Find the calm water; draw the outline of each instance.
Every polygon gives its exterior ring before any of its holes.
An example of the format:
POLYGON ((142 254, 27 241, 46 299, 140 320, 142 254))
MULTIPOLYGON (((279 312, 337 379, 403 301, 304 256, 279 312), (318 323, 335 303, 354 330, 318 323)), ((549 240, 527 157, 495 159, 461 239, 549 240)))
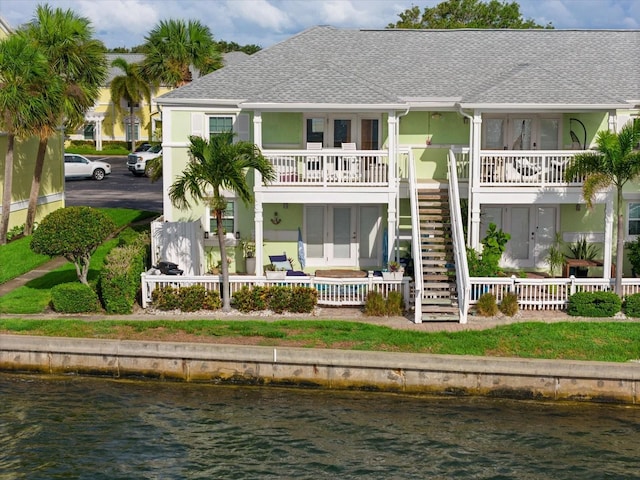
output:
POLYGON ((0 375, 0 479, 258 479, 281 478, 310 479, 332 478, 527 479, 640 479, 640 407, 566 405, 451 398, 420 398, 368 393, 345 393, 146 382, 127 382, 97 379, 0 375))

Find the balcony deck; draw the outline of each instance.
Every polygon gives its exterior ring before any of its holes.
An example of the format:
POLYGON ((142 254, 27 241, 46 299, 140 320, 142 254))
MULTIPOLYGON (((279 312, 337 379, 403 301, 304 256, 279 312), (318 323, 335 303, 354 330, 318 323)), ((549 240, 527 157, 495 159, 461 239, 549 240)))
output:
POLYGON ((312 186, 323 187, 338 186, 369 187, 373 186, 388 187, 389 183, 389 160, 387 151, 361 150, 346 151, 341 149, 325 149, 321 150, 264 150, 263 155, 273 164, 277 177, 268 186, 312 186))
MULTIPOLYGON (((478 184, 479 188, 508 186, 512 187, 582 187, 582 179, 575 178, 570 182, 566 182, 565 173, 570 160, 578 153, 583 151, 542 151, 538 150, 524 151, 482 150, 480 154, 480 176, 478 184)), ((460 181, 468 181, 469 173, 468 149, 460 149, 455 151, 460 181)))

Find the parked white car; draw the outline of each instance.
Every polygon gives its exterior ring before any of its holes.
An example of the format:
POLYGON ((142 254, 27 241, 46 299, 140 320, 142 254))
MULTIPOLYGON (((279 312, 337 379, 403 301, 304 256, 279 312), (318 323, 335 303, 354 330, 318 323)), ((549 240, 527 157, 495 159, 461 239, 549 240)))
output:
POLYGON ((108 163, 100 161, 93 161, 81 155, 75 154, 70 154, 66 153, 64 156, 64 169, 65 179, 70 178, 92 178, 96 180, 103 180, 105 176, 111 174, 111 165, 108 163))
POLYGON ((128 169, 136 176, 148 175, 147 166, 147 161, 160 157, 162 154, 162 145, 154 145, 146 151, 130 153, 128 156, 127 163, 128 169))

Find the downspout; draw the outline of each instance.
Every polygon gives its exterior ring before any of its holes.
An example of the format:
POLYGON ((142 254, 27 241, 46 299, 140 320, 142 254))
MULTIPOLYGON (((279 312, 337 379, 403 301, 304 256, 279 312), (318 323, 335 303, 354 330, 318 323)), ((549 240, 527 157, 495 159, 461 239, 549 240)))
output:
POLYGON ((473 116, 470 115, 464 112, 459 102, 457 105, 459 114, 468 119, 470 127, 469 130, 469 146, 468 185, 467 219, 467 237, 466 239, 467 247, 471 247, 471 238, 470 234, 471 230, 471 212, 468 210, 471 208, 472 200, 473 183, 474 181, 471 168, 473 145, 473 131, 474 127, 473 116))
MULTIPOLYGON (((399 177, 399 173, 398 162, 396 162, 396 167, 397 171, 396 178, 396 214, 397 218, 396 223, 396 232, 395 236, 396 240, 395 245, 395 261, 399 263, 400 261, 399 254, 399 240, 398 242, 400 231, 399 225, 400 221, 400 211, 399 184, 400 182, 399 177)), ((398 152, 399 141, 400 119, 408 114, 411 108, 408 106, 405 112, 401 114, 397 115, 396 142, 395 140, 396 148, 396 156, 398 152)), ((411 155, 408 160, 410 162, 411 155)))

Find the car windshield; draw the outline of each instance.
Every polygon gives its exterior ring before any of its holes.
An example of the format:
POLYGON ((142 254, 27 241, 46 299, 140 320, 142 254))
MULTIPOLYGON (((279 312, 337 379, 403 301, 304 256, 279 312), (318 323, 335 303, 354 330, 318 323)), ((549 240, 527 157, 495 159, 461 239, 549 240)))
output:
POLYGON ((158 153, 162 150, 162 146, 160 145, 153 145, 148 151, 152 153, 158 153))

